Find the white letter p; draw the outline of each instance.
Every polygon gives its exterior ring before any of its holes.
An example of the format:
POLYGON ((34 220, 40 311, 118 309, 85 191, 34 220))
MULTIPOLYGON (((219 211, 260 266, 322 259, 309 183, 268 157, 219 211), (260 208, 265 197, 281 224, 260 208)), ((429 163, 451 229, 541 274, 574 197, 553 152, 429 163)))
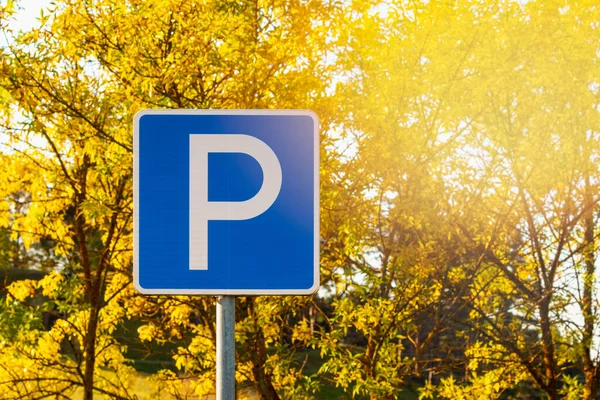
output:
POLYGON ((190 134, 189 139, 190 150, 189 175, 189 205, 190 209, 189 246, 189 270, 208 270, 208 220, 244 220, 253 218, 265 212, 273 203, 279 194, 282 182, 282 173, 280 163, 272 149, 264 142, 252 136, 240 134, 190 134), (244 201, 234 202, 208 202, 208 153, 244 153, 254 158, 260 164, 263 174, 263 181, 262 186, 254 197, 244 201))

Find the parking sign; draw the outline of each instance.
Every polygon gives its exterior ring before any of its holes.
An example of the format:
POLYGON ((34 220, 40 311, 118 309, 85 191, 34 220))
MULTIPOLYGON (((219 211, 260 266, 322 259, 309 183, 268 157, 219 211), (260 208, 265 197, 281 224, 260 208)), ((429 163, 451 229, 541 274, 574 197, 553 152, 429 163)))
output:
POLYGON ((319 155, 318 122, 316 115, 309 111, 285 110, 145 110, 137 113, 134 122, 134 286, 142 294, 273 295, 312 294, 319 287, 319 155))

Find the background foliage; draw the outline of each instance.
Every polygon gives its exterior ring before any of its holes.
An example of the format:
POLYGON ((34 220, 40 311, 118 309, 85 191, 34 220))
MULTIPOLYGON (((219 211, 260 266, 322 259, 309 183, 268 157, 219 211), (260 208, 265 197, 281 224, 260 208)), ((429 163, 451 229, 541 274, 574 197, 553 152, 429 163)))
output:
POLYGON ((214 299, 207 297, 144 297, 132 288, 132 119, 136 111, 147 108, 288 108, 316 110, 321 122, 321 290, 309 297, 249 297, 236 300, 237 382, 243 393, 263 399, 391 398, 488 399, 505 398, 596 399, 600 385, 598 329, 598 272, 600 120, 600 7, 593 1, 479 1, 271 0, 267 1, 191 0, 57 0, 30 31, 12 31, 9 23, 19 3, 0 2, 0 24, 4 37, 0 59, 1 148, 0 153, 0 265, 4 270, 0 311, 0 390, 5 398, 69 398, 73 396, 132 399, 138 396, 201 397, 214 391, 214 299))

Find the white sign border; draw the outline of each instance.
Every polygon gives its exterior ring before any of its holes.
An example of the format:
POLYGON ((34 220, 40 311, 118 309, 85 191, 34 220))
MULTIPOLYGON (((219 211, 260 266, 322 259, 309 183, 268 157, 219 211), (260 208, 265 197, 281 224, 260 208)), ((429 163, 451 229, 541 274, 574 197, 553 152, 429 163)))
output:
POLYGON ((320 178, 319 174, 320 158, 319 123, 318 115, 310 110, 227 109, 145 109, 137 112, 134 117, 133 158, 133 197, 134 201, 133 242, 133 283, 136 290, 143 295, 233 295, 247 296, 268 295, 310 295, 316 292, 320 286, 320 178), (179 289, 146 289, 141 286, 139 280, 139 167, 139 123, 141 118, 146 115, 241 115, 258 116, 262 115, 269 116, 309 116, 313 121, 314 185, 314 236, 313 285, 306 289, 179 289))

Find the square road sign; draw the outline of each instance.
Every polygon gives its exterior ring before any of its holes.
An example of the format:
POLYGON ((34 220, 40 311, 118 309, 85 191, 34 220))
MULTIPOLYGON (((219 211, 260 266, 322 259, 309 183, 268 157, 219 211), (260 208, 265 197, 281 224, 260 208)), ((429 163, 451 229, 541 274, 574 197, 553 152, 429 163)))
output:
POLYGON ((319 156, 318 119, 313 112, 299 110, 144 110, 136 114, 134 122, 134 286, 142 294, 267 295, 304 295, 313 293, 319 287, 319 156))

